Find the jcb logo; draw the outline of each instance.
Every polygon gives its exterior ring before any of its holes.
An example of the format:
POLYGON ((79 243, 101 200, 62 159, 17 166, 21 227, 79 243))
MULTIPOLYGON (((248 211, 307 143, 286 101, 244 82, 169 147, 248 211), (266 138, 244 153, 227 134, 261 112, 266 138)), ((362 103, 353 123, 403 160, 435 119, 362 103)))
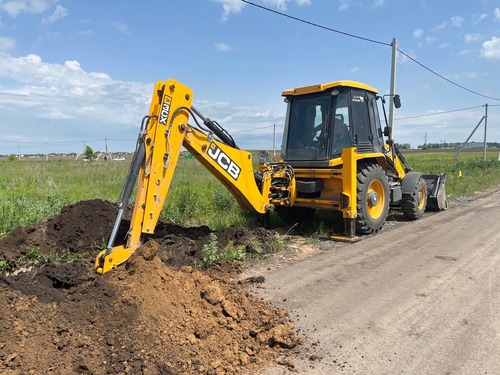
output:
POLYGON ((171 98, 171 97, 165 95, 164 98, 160 115, 160 121, 159 119, 160 124, 166 125, 168 118, 171 106, 172 99, 171 98))
POLYGON ((212 142, 208 150, 208 155, 223 169, 234 179, 237 180, 241 171, 241 168, 231 160, 231 158, 226 154, 215 144, 212 142))

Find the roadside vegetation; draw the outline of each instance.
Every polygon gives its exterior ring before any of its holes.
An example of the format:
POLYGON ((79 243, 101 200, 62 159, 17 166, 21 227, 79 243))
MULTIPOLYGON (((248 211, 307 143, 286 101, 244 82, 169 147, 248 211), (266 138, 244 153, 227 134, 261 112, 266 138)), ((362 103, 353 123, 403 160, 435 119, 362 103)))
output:
MULTIPOLYGON (((13 159, 5 158, 0 160, 0 237, 7 235, 18 227, 36 223, 47 217, 58 214, 62 207, 84 200, 100 199, 113 202, 117 201, 127 174, 130 160, 122 161, 97 161, 89 163, 81 160, 65 159, 13 159)), ((165 217, 179 224, 187 226, 207 225, 214 230, 233 225, 238 226, 254 226, 259 224, 259 216, 242 211, 233 197, 202 165, 192 158, 181 158, 177 167, 167 201, 162 212, 165 217)), ((404 155, 414 170, 426 173, 447 173, 446 191, 449 201, 500 184, 500 170, 499 151, 489 151, 485 163, 481 152, 464 152, 454 161, 454 152, 416 152, 406 151, 404 155)), ((328 232, 330 226, 328 213, 315 218, 312 224, 316 233, 328 232)), ((275 215, 271 215, 271 224, 283 225, 275 215)), ((303 227, 288 227, 289 231, 304 231, 303 227)))

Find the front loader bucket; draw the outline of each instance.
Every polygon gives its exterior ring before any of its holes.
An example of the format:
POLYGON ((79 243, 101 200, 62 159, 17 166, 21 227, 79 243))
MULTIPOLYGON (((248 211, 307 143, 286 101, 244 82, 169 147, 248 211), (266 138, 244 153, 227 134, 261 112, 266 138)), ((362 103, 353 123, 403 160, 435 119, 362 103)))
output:
POLYGON ((445 210, 448 208, 448 204, 446 198, 445 188, 446 176, 444 173, 439 175, 422 175, 427 185, 427 210, 434 211, 445 210))

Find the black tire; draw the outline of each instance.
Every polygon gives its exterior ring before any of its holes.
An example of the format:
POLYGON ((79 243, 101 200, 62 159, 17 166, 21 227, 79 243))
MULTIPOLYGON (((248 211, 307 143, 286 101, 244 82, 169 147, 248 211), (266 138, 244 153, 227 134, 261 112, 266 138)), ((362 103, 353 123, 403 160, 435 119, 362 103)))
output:
POLYGON ((422 217, 426 209, 427 203, 427 186, 425 180, 421 177, 420 177, 412 193, 403 194, 401 205, 402 210, 404 217, 408 220, 416 220, 422 217))
POLYGON ((303 222, 303 221, 311 218, 315 214, 315 209, 306 207, 292 207, 276 206, 274 210, 277 214, 285 223, 290 224, 294 224, 298 222, 303 222))
POLYGON ((388 180, 385 172, 380 165, 372 163, 366 163, 358 165, 357 182, 357 206, 356 229, 356 233, 361 234, 369 234, 379 231, 385 222, 388 214, 389 206, 389 191, 388 180))

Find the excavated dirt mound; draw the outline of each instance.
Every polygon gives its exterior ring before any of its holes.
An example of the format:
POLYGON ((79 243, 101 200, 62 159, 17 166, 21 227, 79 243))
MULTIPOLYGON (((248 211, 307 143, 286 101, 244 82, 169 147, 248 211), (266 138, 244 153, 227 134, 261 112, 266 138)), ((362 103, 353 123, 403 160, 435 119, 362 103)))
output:
MULTIPOLYGON (((237 266, 219 262, 207 268, 191 267, 200 259, 203 245, 209 242, 211 232, 208 227, 184 228, 165 222, 160 223, 155 234, 122 266, 101 276, 94 274, 93 261, 110 232, 117 212, 115 205, 102 201, 88 201, 64 208, 60 215, 50 218, 43 223, 16 230, 11 236, 0 240, 0 259, 18 272, 0 276, 0 374, 223 374, 256 373, 258 369, 277 357, 285 358, 298 349, 299 340, 295 334, 293 325, 284 311, 271 308, 249 294, 245 282, 236 282, 233 278, 238 272, 237 266), (61 256, 78 254, 81 259, 72 262, 33 264, 33 249, 43 261, 56 252, 61 256)), ((215 233, 221 248, 231 241, 236 245, 243 245, 249 253, 262 251, 258 245, 272 240, 273 233, 263 229, 227 228, 215 233)), ((126 219, 120 230, 120 238, 125 234, 128 224, 126 219)))

